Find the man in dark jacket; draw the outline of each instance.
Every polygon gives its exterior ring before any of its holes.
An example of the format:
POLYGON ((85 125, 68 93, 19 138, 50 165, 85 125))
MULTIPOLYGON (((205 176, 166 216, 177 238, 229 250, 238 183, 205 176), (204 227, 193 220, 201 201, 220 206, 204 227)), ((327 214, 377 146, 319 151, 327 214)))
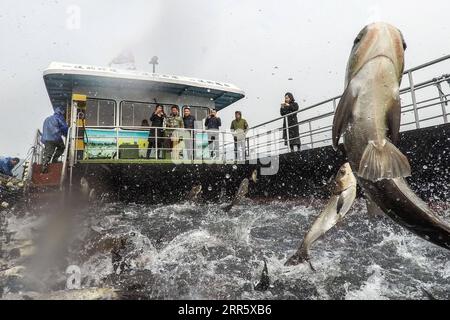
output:
POLYGON ((187 153, 187 156, 189 160, 193 160, 193 153, 194 143, 193 136, 194 138, 195 121, 196 121, 195 117, 191 115, 191 110, 189 106, 184 107, 184 115, 183 119, 184 123, 184 128, 189 130, 185 132, 185 145, 187 153))
POLYGON ((147 158, 150 158, 151 153, 152 149, 155 149, 155 156, 162 160, 163 156, 163 152, 162 147, 163 149, 165 139, 164 134, 164 130, 163 130, 165 118, 166 118, 166 114, 164 113, 164 109, 162 105, 157 105, 153 113, 150 118, 152 128, 150 132, 149 147, 147 153, 147 158), (158 150, 158 154, 156 154, 156 147, 158 150))
POLYGON ((45 146, 43 158, 43 164, 42 168, 41 173, 48 173, 48 166, 50 162, 57 163, 60 156, 64 153, 65 147, 64 142, 62 136, 67 137, 68 130, 68 126, 66 122, 64 117, 65 111, 63 107, 57 107, 53 115, 46 118, 44 122, 43 128, 43 132, 41 140, 45 146))
POLYGON ((292 93, 286 93, 285 98, 285 102, 281 106, 280 112, 281 116, 290 115, 284 118, 283 129, 283 138, 285 141, 285 145, 290 147, 291 152, 294 151, 296 146, 299 151, 300 149, 301 143, 300 139, 298 122, 297 113, 293 114, 292 113, 296 112, 300 109, 297 103, 296 103, 292 93))
POLYGON ((0 157, 0 174, 6 175, 12 177, 13 175, 12 171, 14 167, 18 165, 20 161, 20 159, 18 158, 4 157, 0 157))
POLYGON ((218 132, 222 124, 221 123, 221 119, 217 115, 217 111, 215 110, 211 110, 210 114, 205 121, 205 125, 206 129, 211 132, 208 132, 209 147, 211 152, 211 158, 216 158, 218 154, 219 150, 219 132, 218 132), (211 145, 212 143, 212 147, 211 149, 211 145))

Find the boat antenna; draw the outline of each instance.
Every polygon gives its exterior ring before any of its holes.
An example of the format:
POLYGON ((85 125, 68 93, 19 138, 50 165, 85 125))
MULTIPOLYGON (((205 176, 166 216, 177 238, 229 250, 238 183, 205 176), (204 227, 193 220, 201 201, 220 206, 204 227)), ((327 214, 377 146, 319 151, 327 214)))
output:
POLYGON ((158 62, 159 58, 156 56, 154 56, 149 63, 150 64, 154 65, 153 66, 153 73, 156 73, 156 65, 160 64, 158 62))

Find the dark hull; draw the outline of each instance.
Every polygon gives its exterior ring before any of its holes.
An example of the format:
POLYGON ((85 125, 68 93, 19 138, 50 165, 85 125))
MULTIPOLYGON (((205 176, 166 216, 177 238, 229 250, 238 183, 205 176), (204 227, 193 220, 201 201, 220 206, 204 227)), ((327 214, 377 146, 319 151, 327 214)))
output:
POLYGON ((80 190, 80 178, 85 177, 88 181, 90 187, 95 189, 97 194, 107 196, 109 201, 118 201, 142 203, 175 203, 186 200, 189 192, 194 185, 201 184, 202 188, 201 200, 214 201, 229 200, 238 189, 241 182, 244 178, 249 178, 257 166, 247 164, 237 165, 201 164, 197 165, 187 164, 176 165, 169 164, 78 164, 74 171, 73 186, 74 191, 80 190))
MULTIPOLYGON (((329 197, 329 191, 326 187, 328 179, 334 175, 345 161, 342 155, 333 150, 331 146, 287 154, 279 156, 279 170, 276 175, 262 176, 258 183, 250 192, 253 196, 262 197, 267 196, 275 198, 318 197, 329 197)), ((441 201, 446 203, 450 197, 450 124, 421 129, 401 133, 399 148, 408 158, 412 169, 412 176, 407 179, 408 184, 417 195, 427 202, 441 201)))

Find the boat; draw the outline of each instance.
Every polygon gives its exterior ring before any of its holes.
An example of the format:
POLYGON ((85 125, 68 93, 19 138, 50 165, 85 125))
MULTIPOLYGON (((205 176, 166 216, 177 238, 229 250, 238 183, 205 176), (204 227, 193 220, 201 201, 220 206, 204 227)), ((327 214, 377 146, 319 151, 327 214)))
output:
POLYGON ((85 178, 91 188, 103 193, 113 194, 119 199, 127 198, 137 201, 141 198, 158 201, 170 194, 179 199, 195 184, 201 183, 206 191, 221 188, 223 179, 237 183, 241 177, 251 175, 251 167, 238 165, 233 157, 234 151, 233 133, 226 131, 206 131, 204 125, 205 120, 212 110, 220 111, 245 97, 245 93, 235 85, 223 82, 171 75, 53 62, 44 72, 44 81, 53 109, 62 106, 66 109, 66 117, 70 127, 62 163, 52 164, 48 174, 40 174, 43 146, 40 142, 40 130, 36 136, 33 160, 32 181, 34 186, 47 187, 65 187, 72 190, 79 189, 81 178, 85 178), (148 122, 156 106, 162 106, 166 115, 170 114, 171 107, 176 106, 182 115, 185 108, 189 107, 196 120, 194 129, 165 129, 161 135, 160 130, 143 124, 144 119, 148 122), (175 134, 180 141, 177 151, 169 145, 175 134), (210 142, 213 135, 219 148, 213 148, 210 142), (149 143, 153 138, 155 148, 150 150, 149 143))

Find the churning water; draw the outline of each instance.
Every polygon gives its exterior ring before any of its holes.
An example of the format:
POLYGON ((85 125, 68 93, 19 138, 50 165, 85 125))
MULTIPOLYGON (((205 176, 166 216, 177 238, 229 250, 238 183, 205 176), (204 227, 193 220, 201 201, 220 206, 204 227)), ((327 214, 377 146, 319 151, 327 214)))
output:
MULTIPOLYGON (((285 260, 295 251, 324 204, 312 199, 299 202, 275 202, 265 203, 248 201, 226 214, 218 204, 184 204, 161 206, 110 204, 89 208, 84 214, 83 227, 65 255, 63 265, 50 271, 51 275, 41 279, 52 279, 46 288, 31 286, 20 277, 2 280, 3 299, 24 297, 27 291, 58 291, 60 295, 68 291, 66 268, 70 265, 77 266, 81 272, 80 284, 82 288, 114 288, 121 292, 120 298, 127 299, 450 299, 450 252, 425 241, 403 229, 386 217, 369 217, 362 201, 358 201, 340 225, 333 229, 313 246, 311 254, 314 271, 306 264, 294 267, 284 267, 285 260), (260 279, 265 260, 267 264, 271 284, 267 291, 256 291, 255 287, 260 279)), ((27 215, 19 218, 10 212, 3 226, 12 239, 30 239, 43 218, 27 215)), ((450 209, 445 209, 446 220, 450 219, 450 209)))

